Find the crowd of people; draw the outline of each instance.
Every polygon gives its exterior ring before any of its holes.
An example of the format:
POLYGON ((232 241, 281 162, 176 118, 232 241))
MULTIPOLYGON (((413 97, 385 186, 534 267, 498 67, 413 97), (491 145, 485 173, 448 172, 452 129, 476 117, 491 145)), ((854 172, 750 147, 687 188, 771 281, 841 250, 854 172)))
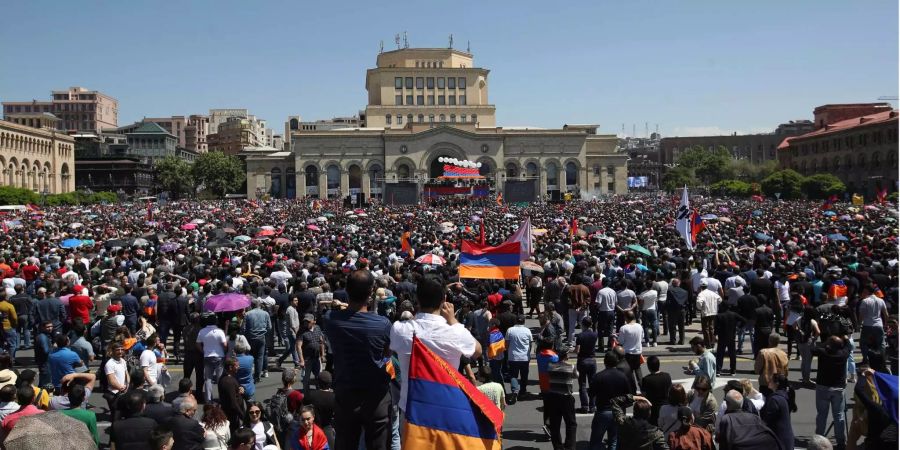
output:
POLYGON ((0 437, 6 437, 23 417, 57 411, 84 423, 98 447, 105 440, 114 449, 400 449, 405 428, 409 361, 414 335, 501 409, 540 398, 543 429, 554 448, 575 449, 578 412, 592 415, 589 446, 593 449, 685 449, 794 448, 797 441, 791 423, 797 389, 815 390, 815 436, 808 436, 809 448, 831 448, 826 425, 832 419, 835 449, 897 447, 897 398, 885 398, 874 378, 897 373, 897 213, 891 206, 834 205, 836 213, 824 214, 818 203, 803 201, 743 201, 697 197, 693 203, 706 217, 705 228, 690 247, 675 230, 671 197, 634 195, 594 201, 516 205, 375 205, 355 210, 327 201, 194 201, 45 208, 4 216, 0 244, 0 320, 3 330, 0 364, 0 437), (503 243, 527 217, 533 228, 532 252, 517 281, 459 279, 459 255, 462 239, 503 243), (651 348, 688 346, 695 357, 682 369, 690 384, 675 383, 651 348), (736 379, 738 354, 753 356, 755 379, 736 379), (272 372, 283 384, 273 395, 260 398, 255 387, 272 372), (97 414, 110 422, 108 439, 100 439, 97 414), (799 379, 787 370, 792 356, 802 361, 799 379), (107 405, 87 405, 95 388, 107 405), (233 298, 248 300, 234 307, 219 307, 233 298), (692 323, 700 324, 700 335, 685 335, 692 323), (34 349, 34 360, 20 357, 23 349, 34 349), (416 260, 427 253, 440 258, 427 263, 416 260), (179 380, 168 369, 177 365, 184 370, 179 380), (852 420, 844 414, 852 397, 852 420))

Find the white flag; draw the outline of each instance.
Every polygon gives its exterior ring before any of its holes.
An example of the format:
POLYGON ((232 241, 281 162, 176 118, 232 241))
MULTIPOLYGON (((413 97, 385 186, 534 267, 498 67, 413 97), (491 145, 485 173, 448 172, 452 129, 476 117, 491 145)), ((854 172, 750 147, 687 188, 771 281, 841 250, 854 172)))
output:
POLYGON ((528 261, 532 253, 533 245, 532 227, 531 225, 530 218, 526 218, 526 220, 522 222, 518 230, 509 237, 504 243, 516 242, 520 242, 520 261, 528 261))
POLYGON ((690 207, 687 187, 685 185, 680 204, 676 212, 676 229, 683 238, 688 249, 693 249, 691 220, 692 214, 690 207))

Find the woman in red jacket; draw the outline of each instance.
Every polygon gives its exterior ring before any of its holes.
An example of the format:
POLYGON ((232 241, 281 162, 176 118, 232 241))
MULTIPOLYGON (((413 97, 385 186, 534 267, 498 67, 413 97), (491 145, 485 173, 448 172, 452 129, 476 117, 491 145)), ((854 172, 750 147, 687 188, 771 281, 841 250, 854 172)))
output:
POLYGON ((296 442, 291 444, 300 444, 297 448, 303 450, 329 450, 327 438, 324 432, 319 426, 315 424, 314 407, 307 405, 300 408, 300 427, 296 442))

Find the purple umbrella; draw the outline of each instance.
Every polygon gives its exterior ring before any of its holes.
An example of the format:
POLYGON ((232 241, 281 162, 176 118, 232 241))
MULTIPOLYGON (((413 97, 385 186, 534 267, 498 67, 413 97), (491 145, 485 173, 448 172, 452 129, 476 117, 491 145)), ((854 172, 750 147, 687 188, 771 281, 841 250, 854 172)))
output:
POLYGON ((250 300, 248 296, 237 293, 226 293, 212 296, 207 299, 205 303, 204 309, 209 312, 229 312, 242 310, 250 306, 250 300))
POLYGON ((179 249, 181 245, 179 243, 173 242, 168 242, 161 245, 160 248, 161 251, 166 253, 171 252, 173 252, 179 249))

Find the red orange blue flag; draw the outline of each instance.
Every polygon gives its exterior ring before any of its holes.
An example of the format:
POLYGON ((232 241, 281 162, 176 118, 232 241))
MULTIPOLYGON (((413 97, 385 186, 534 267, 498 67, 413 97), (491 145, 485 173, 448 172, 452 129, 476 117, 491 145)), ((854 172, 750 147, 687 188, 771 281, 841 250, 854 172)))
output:
POLYGON ((520 274, 520 266, 521 258, 519 242, 507 242, 494 247, 485 247, 471 241, 463 240, 460 256, 459 278, 486 279, 518 279, 520 274))
POLYGON ((486 396, 461 375, 456 369, 451 367, 414 336, 410 358, 408 382, 408 396, 405 411, 407 425, 402 444, 402 448, 417 449, 457 449, 500 450, 502 446, 501 438, 502 432, 503 412, 486 396))
POLYGON ((506 342, 503 333, 499 329, 495 328, 491 330, 489 338, 489 344, 487 350, 488 359, 497 359, 498 357, 502 359, 502 355, 506 348, 506 342))

